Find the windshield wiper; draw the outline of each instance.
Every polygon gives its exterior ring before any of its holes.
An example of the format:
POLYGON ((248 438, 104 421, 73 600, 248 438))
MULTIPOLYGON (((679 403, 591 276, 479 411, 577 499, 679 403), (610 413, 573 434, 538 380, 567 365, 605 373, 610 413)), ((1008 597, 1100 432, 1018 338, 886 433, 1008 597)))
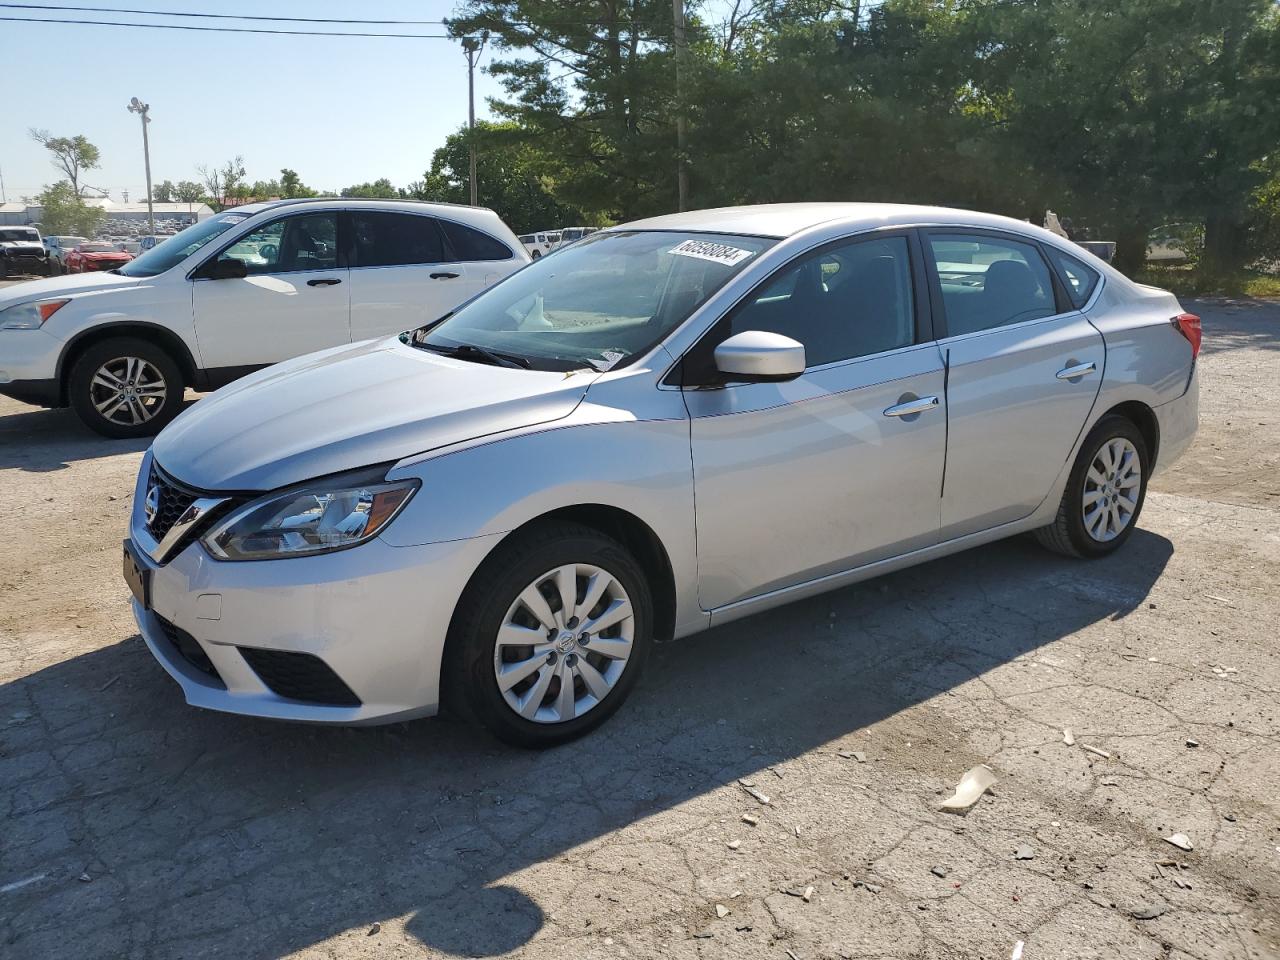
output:
POLYGON ((531 369, 531 363, 523 357, 497 353, 482 347, 470 344, 460 344, 452 347, 430 344, 424 342, 421 346, 444 355, 460 359, 465 359, 488 363, 497 366, 521 369, 531 369))

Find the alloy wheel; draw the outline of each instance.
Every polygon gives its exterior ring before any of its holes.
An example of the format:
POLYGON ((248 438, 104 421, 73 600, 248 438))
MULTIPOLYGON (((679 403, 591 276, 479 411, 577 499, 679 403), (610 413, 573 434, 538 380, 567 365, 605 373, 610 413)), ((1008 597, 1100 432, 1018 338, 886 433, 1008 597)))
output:
POLYGON ((140 357, 119 357, 102 364, 94 374, 89 389, 91 402, 99 414, 106 420, 123 425, 138 425, 151 420, 165 404, 167 387, 164 377, 154 364, 140 357))
POLYGON ((1130 523, 1137 509, 1141 492, 1142 466, 1138 452, 1133 443, 1123 437, 1116 437, 1103 442, 1086 473, 1082 498, 1083 525, 1090 538, 1099 542, 1108 542, 1121 534, 1130 523))
POLYGON ((606 697, 622 677, 633 649, 635 619, 632 604, 619 579, 599 566, 581 563, 561 566, 544 573, 527 586, 510 606, 497 633, 494 654, 495 679, 506 703, 518 716, 535 723, 565 723, 592 710, 606 697))

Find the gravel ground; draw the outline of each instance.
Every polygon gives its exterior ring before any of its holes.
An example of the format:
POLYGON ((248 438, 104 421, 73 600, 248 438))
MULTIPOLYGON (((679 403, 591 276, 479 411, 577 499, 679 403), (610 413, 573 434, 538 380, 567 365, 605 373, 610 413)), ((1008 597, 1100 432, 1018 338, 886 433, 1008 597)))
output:
POLYGON ((243 720, 190 709, 135 634, 119 575, 119 547, 142 443, 100 441, 70 416, 0 400, 0 834, 0 957, 27 958, 485 957, 1006 958, 1025 940, 1024 958, 1259 958, 1280 956, 1280 663, 1274 652, 1280 609, 1280 303, 1216 302, 1194 306, 1206 319, 1201 432, 1193 450, 1153 485, 1139 530, 1119 555, 1097 563, 1066 562, 1020 537, 773 612, 658 649, 632 701, 599 734, 540 755, 508 749, 448 718, 358 731, 243 720), (938 810, 966 769, 988 763, 1000 781, 965 817, 938 810), (1192 840, 1189 853, 1161 839, 1178 831, 1192 840))

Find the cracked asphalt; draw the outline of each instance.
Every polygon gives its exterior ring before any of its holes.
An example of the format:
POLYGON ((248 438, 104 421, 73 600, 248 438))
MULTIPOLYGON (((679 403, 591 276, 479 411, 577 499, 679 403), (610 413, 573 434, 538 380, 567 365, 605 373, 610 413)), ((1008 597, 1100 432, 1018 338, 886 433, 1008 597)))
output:
POLYGON ((1280 589, 1280 302, 1215 302, 1192 305, 1205 318, 1201 432, 1190 454, 1154 482, 1138 531, 1120 554, 1096 563, 1064 561, 1020 537, 758 616, 657 650, 631 702, 596 736, 546 753, 516 752, 448 718, 372 729, 326 729, 247 720, 190 709, 135 634, 119 572, 119 548, 142 444, 98 440, 71 416, 0 400, 0 893, 0 958, 484 957, 571 958, 1008 958, 1021 940, 1025 959, 1280 957, 1280 589), (968 767, 987 763, 999 781, 964 817, 938 809, 968 767), (1191 839, 1186 852, 1162 839, 1177 832, 1191 839))

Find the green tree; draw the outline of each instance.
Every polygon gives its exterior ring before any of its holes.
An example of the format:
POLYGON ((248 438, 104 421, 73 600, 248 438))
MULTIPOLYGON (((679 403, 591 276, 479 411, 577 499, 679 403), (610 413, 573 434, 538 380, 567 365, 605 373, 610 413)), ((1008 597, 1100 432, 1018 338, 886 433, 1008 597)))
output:
MULTIPOLYGON (((527 135, 511 122, 498 124, 481 122, 476 125, 477 176, 480 203, 493 209, 517 234, 579 223, 587 219, 581 211, 556 199, 550 184, 539 171, 545 166, 544 160, 529 142, 527 135)), ((470 198, 468 131, 463 128, 446 138, 445 144, 434 152, 432 165, 423 182, 411 185, 407 194, 424 199, 466 204, 470 198)))
POLYGON ((63 180, 45 188, 36 198, 36 203, 42 208, 41 223, 43 232, 47 234, 62 234, 92 237, 105 217, 104 211, 99 207, 86 203, 69 181, 63 180))
POLYGON ((378 180, 350 186, 345 188, 340 192, 340 196, 346 197, 388 199, 397 198, 401 195, 388 178, 379 178, 378 180))
POLYGON ((31 128, 28 133, 32 139, 46 148, 53 156, 52 163, 54 167, 63 173, 75 194, 79 197, 83 192, 80 182, 80 174, 86 170, 100 167, 100 150, 82 135, 71 137, 54 137, 47 130, 31 128))
POLYGON ((304 198, 318 196, 317 192, 302 183, 298 174, 293 169, 283 168, 280 173, 280 182, 281 195, 285 198, 304 198))
POLYGON ((159 184, 153 187, 153 201, 160 203, 166 203, 173 202, 176 188, 172 181, 166 179, 159 184))
POLYGON ((211 206, 220 211, 235 202, 244 198, 248 193, 245 184, 246 172, 242 156, 238 155, 218 167, 197 166, 197 170, 201 177, 211 206))

